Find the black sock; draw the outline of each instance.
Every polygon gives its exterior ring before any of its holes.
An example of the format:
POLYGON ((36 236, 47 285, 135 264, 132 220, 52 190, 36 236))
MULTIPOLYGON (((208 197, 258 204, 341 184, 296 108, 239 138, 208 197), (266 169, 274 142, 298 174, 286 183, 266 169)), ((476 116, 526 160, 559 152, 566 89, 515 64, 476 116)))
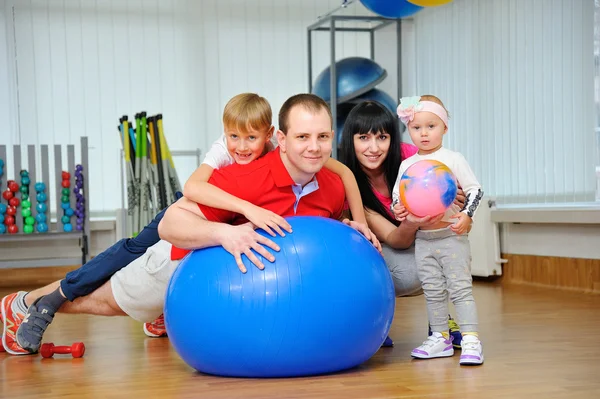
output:
POLYGON ((47 310, 50 315, 54 315, 58 310, 63 303, 67 301, 67 299, 61 295, 59 287, 51 293, 40 298, 36 306, 39 312, 42 308, 47 310))

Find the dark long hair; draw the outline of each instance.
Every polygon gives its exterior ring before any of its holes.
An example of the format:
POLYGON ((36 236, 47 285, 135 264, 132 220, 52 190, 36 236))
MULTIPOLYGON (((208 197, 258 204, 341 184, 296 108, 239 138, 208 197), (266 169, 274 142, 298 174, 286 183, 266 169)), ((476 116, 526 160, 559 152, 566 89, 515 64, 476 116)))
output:
POLYGON ((388 154, 383 163, 384 174, 389 191, 391 194, 398 174, 401 161, 400 138, 398 119, 391 111, 381 104, 375 101, 364 101, 353 108, 348 115, 343 129, 339 157, 341 162, 345 164, 355 175, 364 206, 378 213, 397 226, 397 221, 390 217, 383 204, 378 200, 373 191, 369 178, 362 168, 355 154, 354 135, 382 132, 390 134, 390 146, 388 154))

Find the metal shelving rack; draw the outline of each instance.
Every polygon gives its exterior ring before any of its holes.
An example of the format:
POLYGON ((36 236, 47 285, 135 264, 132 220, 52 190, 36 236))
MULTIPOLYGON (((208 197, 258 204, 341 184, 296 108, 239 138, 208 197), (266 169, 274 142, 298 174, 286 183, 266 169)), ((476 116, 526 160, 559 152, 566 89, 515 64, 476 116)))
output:
MULTIPOLYGON (((308 47, 308 86, 309 92, 312 92, 313 73, 312 68, 312 46, 313 32, 329 32, 330 52, 330 104, 337 104, 337 86, 335 45, 336 41, 336 33, 353 32, 362 32, 370 35, 370 57, 373 61, 375 57, 375 32, 387 26, 394 24, 396 25, 397 44, 396 46, 397 54, 397 98, 401 97, 401 19, 391 19, 375 16, 352 16, 334 15, 330 13, 318 19, 318 21, 307 27, 308 47), (339 26, 339 22, 355 21, 359 26, 355 27, 345 27, 339 26)), ((334 125, 337 119, 337 106, 331 106, 334 125)), ((337 158, 337 146, 333 145, 332 157, 337 158)))

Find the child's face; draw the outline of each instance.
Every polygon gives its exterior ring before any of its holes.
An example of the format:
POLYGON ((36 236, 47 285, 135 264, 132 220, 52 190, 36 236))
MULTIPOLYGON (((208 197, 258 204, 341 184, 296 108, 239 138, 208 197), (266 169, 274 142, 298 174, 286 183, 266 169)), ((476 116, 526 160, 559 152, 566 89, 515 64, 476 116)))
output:
POLYGON ((446 133, 447 129, 443 121, 436 115, 430 112, 417 112, 413 120, 408 125, 408 130, 412 141, 419 150, 419 154, 423 155, 433 153, 442 147, 443 135, 446 133))
POLYGON ((364 169, 371 170, 377 170, 382 166, 388 155, 390 146, 390 135, 385 132, 380 132, 374 133, 370 132, 366 134, 354 134, 354 144, 355 154, 359 162, 364 169))
POLYGON ((274 127, 269 128, 271 129, 260 131, 251 129, 247 132, 235 131, 226 129, 225 134, 227 145, 227 149, 237 164, 248 164, 262 155, 268 142, 272 136, 274 127))

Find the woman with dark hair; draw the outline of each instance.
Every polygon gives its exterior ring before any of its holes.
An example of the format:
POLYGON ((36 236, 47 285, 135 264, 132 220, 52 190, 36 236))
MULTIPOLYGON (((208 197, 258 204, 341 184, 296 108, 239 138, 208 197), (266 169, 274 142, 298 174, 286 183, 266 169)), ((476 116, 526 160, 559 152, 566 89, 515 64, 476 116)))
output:
MULTIPOLYGON (((397 177, 401 161, 417 152, 416 146, 401 142, 397 118, 392 112, 378 102, 372 101, 365 101, 354 107, 347 117, 341 139, 340 159, 355 175, 364 206, 368 226, 381 242, 383 255, 393 280, 396 296, 407 296, 418 295, 422 293, 421 283, 418 277, 414 248, 415 235, 419 227, 437 223, 443 215, 435 217, 427 216, 420 219, 411 214, 401 223, 396 220, 391 210, 393 186, 397 177)), ((455 323, 451 321, 451 334, 460 334, 455 323)), ((458 202, 464 201, 464 194, 459 190, 458 202)), ((392 346, 392 341, 388 338, 383 346, 392 346)))
POLYGON ((347 117, 342 135, 340 155, 340 160, 354 173, 365 208, 368 225, 384 245, 383 254, 393 279, 397 296, 407 296, 420 294, 422 290, 417 274, 413 245, 416 232, 419 226, 431 223, 430 217, 416 219, 411 215, 402 223, 396 221, 390 208, 393 185, 397 177, 401 161, 416 152, 416 147, 401 142, 397 119, 387 108, 375 101, 365 101, 353 108, 347 117))

